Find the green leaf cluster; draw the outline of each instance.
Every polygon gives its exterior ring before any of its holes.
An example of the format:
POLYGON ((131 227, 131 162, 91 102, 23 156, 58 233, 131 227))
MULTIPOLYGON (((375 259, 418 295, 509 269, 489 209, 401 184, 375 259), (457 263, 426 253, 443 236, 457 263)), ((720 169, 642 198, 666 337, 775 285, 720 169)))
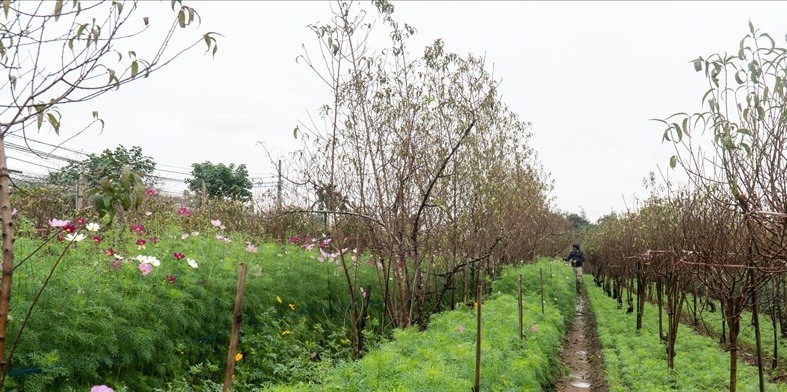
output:
POLYGON ((198 193, 204 189, 208 198, 244 201, 249 201, 252 196, 251 192, 252 184, 245 164, 241 164, 236 167, 235 164, 226 165, 222 163, 214 164, 206 160, 205 162, 192 164, 191 178, 186 179, 186 183, 191 191, 198 193))
POLYGON ((82 174, 88 188, 97 188, 105 177, 112 181, 119 182, 123 166, 130 166, 131 170, 139 174, 146 179, 148 186, 152 183, 149 177, 155 171, 156 165, 153 159, 144 155, 140 147, 134 146, 130 149, 125 148, 122 144, 113 150, 105 149, 100 155, 89 154, 85 160, 71 162, 61 169, 50 174, 48 180, 51 184, 74 187, 82 174))

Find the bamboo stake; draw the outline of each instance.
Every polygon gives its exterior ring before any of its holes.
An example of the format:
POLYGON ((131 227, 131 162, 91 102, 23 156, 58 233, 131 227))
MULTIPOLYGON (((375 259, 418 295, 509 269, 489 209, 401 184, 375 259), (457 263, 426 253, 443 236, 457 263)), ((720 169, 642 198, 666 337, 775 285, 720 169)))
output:
POLYGON ((543 268, 540 268, 540 279, 541 295, 541 299, 542 315, 546 314, 545 313, 545 297, 543 279, 543 268))
POLYGON ((520 341, 523 340, 523 311, 522 288, 522 276, 523 275, 519 274, 517 283, 518 287, 517 295, 518 297, 518 309, 519 321, 518 325, 519 327, 519 337, 520 341))

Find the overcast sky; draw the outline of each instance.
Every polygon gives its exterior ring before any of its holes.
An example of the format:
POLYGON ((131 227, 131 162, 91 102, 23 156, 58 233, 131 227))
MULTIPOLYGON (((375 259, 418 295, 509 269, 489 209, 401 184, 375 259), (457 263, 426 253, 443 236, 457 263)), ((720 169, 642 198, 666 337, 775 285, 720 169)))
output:
MULTIPOLYGON (((503 99, 523 120, 533 122, 532 144, 554 182, 555 205, 567 213, 584 210, 592 221, 613 210, 622 211, 645 193, 642 182, 649 172, 668 167, 671 148, 661 143, 661 126, 647 119, 662 118, 679 111, 696 112, 706 87, 702 73, 695 73, 689 60, 721 51, 736 52, 739 40, 748 32, 748 21, 772 35, 782 46, 787 28, 787 3, 779 2, 428 2, 394 2, 396 19, 418 28, 418 36, 409 46, 414 52, 436 38, 443 38, 447 51, 484 54, 501 84, 503 99)), ((198 49, 190 52, 159 73, 93 101, 81 116, 88 119, 91 111, 98 109, 107 126, 101 134, 95 128, 63 144, 70 149, 97 153, 117 145, 138 146, 158 163, 162 176, 174 179, 165 185, 174 190, 196 162, 247 164, 251 175, 270 184, 275 171, 259 142, 264 142, 274 154, 284 154, 295 146, 291 130, 328 99, 329 94, 307 67, 295 63, 302 45, 316 42, 306 25, 331 18, 328 2, 260 2, 202 1, 189 3, 203 15, 200 30, 222 32, 215 60, 198 49)), ((9 166, 30 173, 46 173, 44 166, 59 167, 62 162, 15 154, 37 165, 11 160, 9 166)), ((61 130, 61 136, 42 134, 30 135, 34 139, 59 144, 80 127, 61 130)), ((159 17, 169 17, 167 1, 159 17)), ((63 156, 80 157, 68 151, 59 151, 63 156)))

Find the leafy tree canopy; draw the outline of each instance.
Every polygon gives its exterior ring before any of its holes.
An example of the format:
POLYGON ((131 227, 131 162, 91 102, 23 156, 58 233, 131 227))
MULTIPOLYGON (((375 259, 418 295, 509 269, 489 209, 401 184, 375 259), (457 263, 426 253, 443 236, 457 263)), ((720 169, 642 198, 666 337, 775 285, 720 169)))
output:
POLYGON ((214 164, 206 160, 205 162, 192 164, 193 169, 191 173, 192 178, 186 179, 186 183, 191 191, 196 192, 201 191, 204 184, 208 198, 220 198, 232 200, 247 201, 251 200, 252 195, 251 191, 252 183, 249 178, 248 171, 244 163, 236 167, 233 163, 227 166, 222 163, 214 164))
POLYGON ((571 213, 566 216, 566 218, 575 230, 583 230, 587 229, 592 228, 592 224, 590 222, 587 218, 584 211, 582 211, 581 214, 571 213))
MULTIPOLYGON (((157 166, 151 157, 144 156, 140 147, 135 146, 127 150, 123 145, 119 145, 115 150, 106 149, 99 155, 91 154, 84 160, 71 162, 66 166, 49 175, 49 182, 58 185, 73 185, 78 181, 80 174, 84 175, 86 181, 89 188, 94 188, 98 186, 102 178, 106 177, 115 182, 119 181, 122 170, 125 165, 130 166, 131 170, 144 177, 150 176, 157 166)), ((154 181, 148 178, 145 182, 150 186, 154 181)))

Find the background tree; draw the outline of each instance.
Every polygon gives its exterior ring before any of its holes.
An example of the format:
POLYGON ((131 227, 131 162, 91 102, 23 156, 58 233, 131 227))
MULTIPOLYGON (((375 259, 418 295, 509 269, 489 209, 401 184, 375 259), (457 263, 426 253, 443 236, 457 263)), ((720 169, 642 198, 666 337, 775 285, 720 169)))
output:
POLYGON ((119 145, 115 150, 106 149, 99 155, 90 153, 84 161, 74 161, 57 171, 49 174, 48 182, 55 185, 72 186, 77 182, 82 174, 88 188, 95 188, 105 176, 114 181, 119 181, 123 167, 127 165, 142 178, 147 185, 152 185, 156 182, 149 177, 155 170, 156 164, 152 158, 144 155, 140 147, 135 146, 127 150, 123 145, 119 145))
POLYGON ((358 264, 345 259, 344 250, 357 248, 373 255, 384 300, 385 314, 379 327, 425 325, 432 310, 440 310, 444 300, 452 306, 500 271, 501 264, 528 261, 551 245, 548 239, 565 230, 565 219, 554 215, 549 205, 551 186, 530 145, 530 123, 523 121, 502 102, 497 81, 483 57, 450 53, 441 39, 412 51, 408 44, 416 29, 393 18, 393 5, 385 1, 376 1, 372 10, 351 2, 338 2, 331 21, 311 26, 319 45, 314 51, 308 50, 298 59, 317 74, 331 93, 331 101, 320 108, 320 120, 299 125, 294 133, 305 145, 295 153, 287 178, 298 184, 308 184, 317 191, 319 211, 314 210, 315 203, 304 203, 283 213, 328 214, 328 229, 344 270, 348 293, 354 305, 350 320, 356 351, 362 351, 361 297, 357 281, 358 264), (369 16, 374 12, 382 21, 376 29, 369 16))
MULTIPOLYGON (((759 324, 759 300, 758 289, 767 283, 774 275, 786 271, 783 261, 787 256, 787 162, 785 158, 787 119, 787 48, 780 45, 766 32, 762 32, 749 23, 749 33, 741 40, 733 53, 715 53, 705 58, 699 57, 693 61, 695 71, 703 73, 709 87, 702 97, 702 110, 693 114, 679 113, 661 121, 666 127, 662 139, 673 143, 677 153, 669 160, 672 167, 680 166, 686 172, 693 186, 713 197, 714 208, 731 210, 740 215, 747 227, 739 232, 748 237, 740 242, 747 244, 737 251, 746 255, 746 277, 737 288, 749 295, 756 338, 757 360, 760 378, 760 390, 764 389, 759 324)), ((731 380, 731 392, 736 388, 731 380)))
MULTIPOLYGON (((183 47, 169 50, 177 29, 190 27, 199 17, 194 9, 174 0, 170 5, 174 13, 170 25, 157 30, 143 13, 148 2, 110 1, 84 3, 80 1, 25 1, 3 0, 1 13, 5 23, 0 24, 0 67, 7 75, 0 86, 0 217, 2 221, 2 282, 0 286, 0 373, 5 375, 8 369, 5 351, 7 318, 11 294, 14 257, 11 197, 5 142, 5 137, 10 133, 25 135, 29 131, 47 127, 59 134, 65 120, 60 111, 62 106, 89 101, 132 81, 145 77, 167 65, 188 49, 205 43, 214 55, 217 49, 213 32, 196 37, 183 47), (139 37, 145 37, 146 41, 134 41, 139 37)), ((92 111, 92 124, 104 124, 97 111, 92 111)))
POLYGON ((207 198, 218 198, 246 202, 251 200, 252 195, 251 191, 252 183, 249 178, 248 171, 244 163, 236 167, 234 163, 227 166, 222 163, 214 164, 206 160, 205 162, 192 164, 192 178, 188 178, 185 182, 190 190, 196 193, 200 193, 204 190, 207 198))

